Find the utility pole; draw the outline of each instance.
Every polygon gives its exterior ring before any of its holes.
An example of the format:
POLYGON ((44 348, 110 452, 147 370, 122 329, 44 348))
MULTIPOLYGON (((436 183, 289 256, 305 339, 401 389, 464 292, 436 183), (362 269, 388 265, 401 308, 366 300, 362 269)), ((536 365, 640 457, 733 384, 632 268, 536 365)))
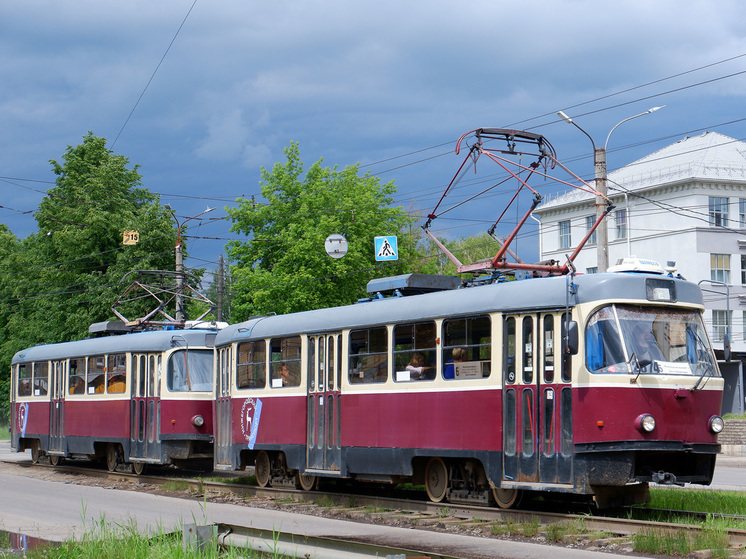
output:
POLYGON ((188 221, 195 219, 206 213, 213 211, 214 208, 207 207, 204 211, 192 217, 188 217, 180 223, 175 213, 169 204, 164 207, 171 213, 172 217, 176 223, 177 237, 175 248, 176 294, 175 298, 176 312, 175 316, 176 322, 183 323, 186 317, 184 310, 183 290, 184 286, 183 249, 182 240, 182 230, 188 221))
POLYGON ((217 314, 217 321, 223 321, 223 305, 224 283, 224 269, 223 254, 219 255, 218 280, 218 291, 217 314))
MULTIPOLYGON (((624 122, 649 114, 665 107, 665 105, 651 108, 644 112, 624 119, 611 128, 603 147, 596 147, 592 137, 561 110, 557 113, 563 120, 573 125, 586 135, 592 143, 594 156, 595 182, 595 188, 598 193, 595 198, 596 215, 597 221, 603 214, 607 205, 607 148, 609 139, 613 131, 624 122)), ((597 273, 608 271, 608 225, 605 218, 599 224, 596 230, 597 248, 597 273)), ((626 233, 629 235, 629 226, 626 233)), ((627 218, 629 224, 629 216, 627 218)))

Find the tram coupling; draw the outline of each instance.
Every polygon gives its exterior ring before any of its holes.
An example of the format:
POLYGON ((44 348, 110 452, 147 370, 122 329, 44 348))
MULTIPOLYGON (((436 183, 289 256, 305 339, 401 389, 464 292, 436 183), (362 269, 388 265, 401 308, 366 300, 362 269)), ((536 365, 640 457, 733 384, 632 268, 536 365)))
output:
POLYGON ((652 482, 663 485, 671 485, 684 486, 684 483, 678 482, 676 476, 672 473, 662 471, 653 472, 652 477, 652 482))

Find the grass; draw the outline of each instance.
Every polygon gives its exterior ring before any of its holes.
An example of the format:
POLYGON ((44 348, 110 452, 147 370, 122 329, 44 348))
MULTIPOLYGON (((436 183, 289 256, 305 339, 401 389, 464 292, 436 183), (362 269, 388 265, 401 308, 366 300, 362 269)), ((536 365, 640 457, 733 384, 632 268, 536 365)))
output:
POLYGON ((727 420, 734 419, 746 419, 746 413, 742 414, 737 414, 729 413, 723 415, 723 419, 727 420))
POLYGON ((27 551, 24 556, 29 559, 119 559, 123 557, 130 559, 164 558, 173 559, 236 559, 241 558, 258 559, 287 557, 276 552, 269 555, 242 548, 219 548, 215 542, 202 547, 194 546, 185 546, 181 533, 167 533, 162 531, 152 536, 141 535, 134 522, 127 525, 112 525, 103 520, 77 540, 70 540, 57 545, 44 546, 27 551))
POLYGON ((166 482, 162 484, 161 488, 166 491, 184 491, 189 489, 189 482, 185 481, 177 480, 172 480, 166 482))
MULTIPOLYGON (((645 511, 646 508, 701 512, 712 515, 713 522, 720 522, 721 527, 734 528, 746 529, 746 520, 729 518, 719 518, 719 515, 733 515, 746 516, 746 495, 739 492, 703 490, 661 489, 654 488, 651 491, 651 501, 646 505, 634 508, 636 512, 645 511)), ((658 518, 652 513, 645 518, 652 520, 658 520, 670 522, 678 522, 670 517, 658 518)), ((686 515, 681 515, 686 523, 686 515)))
POLYGON ((723 528, 706 527, 700 532, 692 532, 685 530, 667 531, 651 528, 644 529, 633 537, 634 552, 670 555, 687 556, 694 551, 701 550, 710 550, 710 556, 716 559, 725 559, 730 556, 727 532, 723 528))
POLYGON ((10 440, 10 434, 9 425, 6 423, 0 423, 0 440, 10 440))

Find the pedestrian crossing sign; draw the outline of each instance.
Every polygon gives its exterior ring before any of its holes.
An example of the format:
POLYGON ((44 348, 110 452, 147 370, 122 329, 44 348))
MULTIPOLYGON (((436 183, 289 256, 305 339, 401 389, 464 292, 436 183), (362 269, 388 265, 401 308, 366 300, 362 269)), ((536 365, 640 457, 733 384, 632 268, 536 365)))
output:
POLYGON ((387 261, 398 260, 398 245, 396 236, 380 236, 375 238, 375 247, 376 261, 387 261))

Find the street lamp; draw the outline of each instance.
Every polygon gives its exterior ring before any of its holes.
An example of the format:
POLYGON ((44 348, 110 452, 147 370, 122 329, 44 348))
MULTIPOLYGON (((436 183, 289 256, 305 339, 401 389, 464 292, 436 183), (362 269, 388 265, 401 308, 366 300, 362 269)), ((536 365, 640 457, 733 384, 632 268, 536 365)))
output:
MULTIPOLYGON (((594 152, 595 184, 598 194, 595 201, 597 221, 603 214, 606 206, 607 182, 607 170, 606 153, 609 139, 613 131, 622 124, 628 121, 652 113, 666 106, 665 105, 651 108, 643 112, 627 118, 621 121, 611 128, 603 147, 597 147, 591 136, 561 110, 556 113, 565 121, 575 126, 589 138, 592 144, 594 152)), ((608 227, 604 218, 597 227, 597 273, 605 272, 608 268, 608 227)))
POLYGON ((177 285, 176 296, 176 313, 175 317, 177 322, 182 322, 186 319, 183 307, 183 294, 184 274, 182 244, 182 229, 188 222, 214 210, 208 206, 204 211, 194 216, 188 217, 181 222, 177 219, 175 212, 170 205, 165 205, 165 209, 169 210, 177 226, 177 241, 175 246, 176 268, 176 281, 177 285))

